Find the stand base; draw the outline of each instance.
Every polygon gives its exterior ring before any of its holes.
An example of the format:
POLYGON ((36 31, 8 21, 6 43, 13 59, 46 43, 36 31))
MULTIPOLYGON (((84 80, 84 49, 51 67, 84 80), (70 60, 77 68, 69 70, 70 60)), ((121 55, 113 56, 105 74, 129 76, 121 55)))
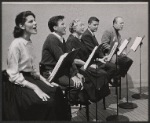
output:
POLYGON ((94 119, 91 121, 96 122, 102 122, 102 120, 100 120, 96 119, 98 120, 94 119))
POLYGON ((113 115, 109 116, 105 119, 108 121, 129 121, 129 118, 126 117, 122 115, 113 115))
POLYGON ((133 94, 132 97, 132 98, 139 99, 148 99, 148 95, 144 94, 139 94, 141 93, 137 94, 133 94))
POLYGON ((129 102, 124 102, 126 103, 121 103, 118 105, 120 108, 127 109, 132 109, 137 108, 137 105, 135 103, 129 102))

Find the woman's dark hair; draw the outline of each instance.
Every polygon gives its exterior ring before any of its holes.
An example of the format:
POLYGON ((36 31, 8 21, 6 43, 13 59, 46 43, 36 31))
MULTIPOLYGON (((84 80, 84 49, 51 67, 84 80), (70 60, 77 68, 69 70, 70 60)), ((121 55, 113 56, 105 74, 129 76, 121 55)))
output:
POLYGON ((30 11, 24 11, 20 13, 16 16, 15 22, 16 26, 14 27, 14 31, 13 32, 14 38, 18 38, 18 37, 22 36, 24 31, 21 29, 19 25, 22 24, 23 25, 26 21, 26 17, 30 15, 32 15, 35 19, 35 15, 30 11))
POLYGON ((61 20, 65 19, 64 18, 64 16, 60 15, 58 16, 53 16, 53 17, 49 19, 48 26, 51 32, 54 32, 54 28, 53 27, 58 25, 58 21, 61 20))

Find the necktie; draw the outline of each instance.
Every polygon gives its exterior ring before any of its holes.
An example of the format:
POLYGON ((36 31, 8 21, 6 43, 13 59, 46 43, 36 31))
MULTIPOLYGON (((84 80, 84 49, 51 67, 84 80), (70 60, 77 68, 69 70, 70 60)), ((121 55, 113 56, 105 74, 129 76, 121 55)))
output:
POLYGON ((94 41, 93 39, 95 45, 99 45, 97 40, 94 34, 93 37, 94 41))
POLYGON ((66 43, 63 37, 63 51, 65 54, 66 50, 66 43))

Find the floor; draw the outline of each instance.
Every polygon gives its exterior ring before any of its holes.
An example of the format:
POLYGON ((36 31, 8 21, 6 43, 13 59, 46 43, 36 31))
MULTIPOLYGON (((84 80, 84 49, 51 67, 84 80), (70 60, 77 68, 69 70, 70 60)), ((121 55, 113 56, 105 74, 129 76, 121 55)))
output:
MULTIPOLYGON (((119 108, 118 106, 118 118, 121 115, 125 116, 129 121, 148 121, 148 87, 142 87, 141 92, 141 93, 146 95, 145 99, 141 98, 142 99, 136 99, 132 98, 132 95, 140 92, 139 89, 140 88, 134 88, 128 89, 128 102, 131 102, 137 105, 137 108, 131 109, 127 109, 119 108)), ((115 88, 114 87, 110 87, 111 91, 111 93, 110 95, 106 97, 106 110, 104 110, 103 106, 103 102, 102 100, 97 103, 97 117, 97 121, 108 121, 105 119, 109 116, 113 115, 117 115, 117 100, 115 92, 115 88)), ((79 105, 77 106, 73 106, 71 107, 72 115, 72 121, 87 121, 86 116, 85 110, 86 112, 86 110, 84 106, 79 110, 79 105)), ((89 105, 89 121, 96 121, 96 104, 94 103, 93 103, 89 105)), ((127 90, 126 88, 122 88, 121 91, 121 98, 118 102, 118 104, 122 103, 127 102, 127 90)))

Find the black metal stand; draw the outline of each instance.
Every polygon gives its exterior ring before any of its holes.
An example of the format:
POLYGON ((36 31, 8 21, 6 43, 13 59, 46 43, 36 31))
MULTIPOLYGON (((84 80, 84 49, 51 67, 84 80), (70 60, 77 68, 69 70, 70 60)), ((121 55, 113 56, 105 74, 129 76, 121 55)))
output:
MULTIPOLYGON (((127 116, 119 115, 118 108, 118 86, 116 87, 117 89, 116 88, 116 93, 117 107, 117 114, 115 115, 111 115, 106 118, 107 121, 129 121, 129 118, 125 117, 127 116)), ((116 72, 117 70, 117 62, 118 64, 117 55, 117 51, 115 52, 116 56, 116 72)))
MULTIPOLYGON (((97 65, 96 60, 95 58, 96 70, 96 85, 95 94, 97 100, 97 98, 97 90, 96 92, 97 86, 97 65)), ((97 101, 96 102, 96 122, 99 121, 97 117, 97 107, 98 109, 97 101)))
MULTIPOLYGON (((132 109, 137 108, 137 104, 130 102, 128 102, 128 87, 129 87, 128 84, 128 75, 126 73, 126 93, 127 91, 126 97, 127 95, 126 100, 127 102, 121 103, 118 105, 120 108, 127 109, 132 109)), ((132 38, 127 39, 130 41, 131 39, 132 38)), ((126 48, 126 53, 127 51, 127 46, 126 48)))
MULTIPOLYGON (((140 92, 138 94, 134 94, 133 93, 132 98, 139 99, 148 99, 148 95, 144 94, 142 94, 141 89, 141 46, 143 43, 141 41, 140 46, 140 92)), ((143 36, 143 38, 144 38, 144 37, 143 36)), ((143 40, 143 39, 142 38, 142 40, 143 40)))
MULTIPOLYGON (((95 92, 95 96, 97 100, 97 91, 96 92, 97 86, 97 62, 95 58, 94 62, 95 60, 96 68, 96 85, 95 89, 96 87, 95 92)), ((93 121, 98 122, 101 120, 98 120, 97 112, 98 104, 97 106, 97 101, 96 102, 96 119, 93 119, 93 121)))
POLYGON ((127 109, 132 109, 137 108, 137 105, 135 103, 129 102, 128 101, 128 82, 127 73, 126 76, 126 87, 127 91, 126 89, 127 95, 126 99, 127 97, 127 102, 121 103, 118 105, 120 108, 127 109))

